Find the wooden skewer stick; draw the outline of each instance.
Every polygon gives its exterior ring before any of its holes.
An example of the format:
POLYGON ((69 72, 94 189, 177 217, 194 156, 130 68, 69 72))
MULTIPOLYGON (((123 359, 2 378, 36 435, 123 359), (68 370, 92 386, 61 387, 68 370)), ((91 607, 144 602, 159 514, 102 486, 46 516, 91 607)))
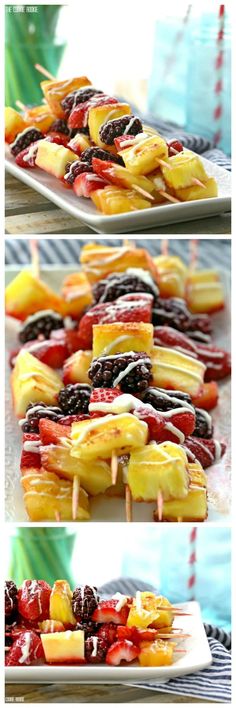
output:
MULTIPOLYGON (((206 185, 201 181, 198 179, 193 177, 191 180, 191 184, 193 185, 195 184, 205 189, 206 189, 206 185)), ((165 161, 159 158, 157 158, 157 162, 164 167, 168 169, 172 169, 172 165, 169 164, 165 161)), ((179 151, 175 151, 176 155, 178 152, 179 151)), ((190 184, 189 186, 191 186, 190 184)))
POLYGON ((117 480, 118 468, 118 457, 115 451, 115 450, 112 451, 111 462, 111 471, 112 485, 115 485, 117 480))
POLYGON ((160 489, 157 496, 157 503, 158 519, 161 523, 162 520, 163 514, 163 495, 160 489))
POLYGON ((132 522, 132 498, 130 489, 128 484, 126 484, 125 487, 125 499, 126 517, 126 521, 128 522, 132 522))
POLYGON ((38 243, 37 239, 30 239, 31 262, 32 264, 32 273, 35 278, 39 279, 40 269, 39 260, 39 256, 38 243))
POLYGON ((155 197, 145 190, 139 186, 137 185, 132 184, 131 186, 134 191, 136 191, 142 195, 146 198, 151 201, 155 201, 155 197))
POLYGON ((168 256, 169 243, 168 239, 161 239, 161 254, 164 256, 168 256))
POLYGON ((159 194, 165 198, 167 200, 173 203, 180 203, 180 200, 175 197, 174 197, 168 193, 164 190, 158 190, 159 194))
POLYGON ((187 650, 181 649, 174 649, 174 653, 179 653, 186 654, 187 652, 187 650))
POLYGON ((15 102, 15 105, 22 110, 25 111, 27 110, 27 106, 22 103, 24 102, 21 102, 21 101, 17 99, 15 102))
POLYGON ((72 499, 72 517, 73 521, 75 521, 77 517, 79 502, 80 480, 79 477, 75 474, 73 480, 72 499))
POLYGON ((61 520, 61 515, 59 511, 57 510, 55 510, 55 520, 58 522, 62 521, 61 520))
POLYGON ((183 521, 183 517, 182 516, 178 516, 177 518, 177 522, 182 522, 183 521))
POLYGON ((43 75, 50 80, 55 80, 55 77, 46 69, 41 65, 37 63, 33 66, 35 66, 36 70, 40 72, 43 75))
POLYGON ((194 184, 201 187, 205 189, 207 189, 206 185, 203 182, 196 178, 192 178, 192 184, 194 184))

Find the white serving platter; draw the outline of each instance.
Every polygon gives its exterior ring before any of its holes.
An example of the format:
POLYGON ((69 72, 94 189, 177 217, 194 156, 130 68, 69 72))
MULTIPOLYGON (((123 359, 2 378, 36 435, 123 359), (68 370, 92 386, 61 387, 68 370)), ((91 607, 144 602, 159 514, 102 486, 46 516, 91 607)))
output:
POLYGON ((174 626, 183 628, 183 633, 191 635, 186 639, 182 641, 178 648, 185 649, 186 653, 175 655, 174 665, 163 667, 142 667, 136 663, 129 664, 113 667, 105 664, 97 665, 64 665, 58 666, 46 665, 11 667, 6 667, 6 683, 110 683, 145 682, 151 680, 166 682, 171 678, 195 672, 208 666, 212 663, 212 657, 202 621, 200 607, 196 601, 187 603, 178 604, 184 611, 192 614, 188 616, 175 618, 174 626))
POLYGON ((215 177, 218 184, 219 197, 208 199, 198 200, 176 204, 165 204, 160 206, 118 215, 109 216, 99 213, 90 199, 78 198, 73 191, 65 188, 60 180, 55 178, 39 168, 29 169, 24 169, 18 166, 10 153, 9 147, 6 147, 6 169, 15 177, 40 193, 59 207, 77 219, 83 222, 96 232, 102 234, 116 234, 156 227, 173 223, 198 219, 231 211, 231 174, 223 168, 202 157, 201 158, 208 175, 215 177))
MULTIPOLYGON (((6 439, 5 454, 5 478, 6 498, 5 505, 6 521, 15 522, 27 522, 28 518, 24 506, 22 488, 20 482, 20 470, 19 465, 22 447, 21 440, 21 432, 13 411, 10 387, 10 372, 8 364, 9 352, 17 348, 17 329, 19 325, 14 319, 6 317, 6 399, 5 422, 6 439)), ((214 425, 214 436, 227 444, 227 452, 218 464, 213 465, 207 470, 208 484, 208 522, 215 521, 225 523, 230 521, 231 489, 231 463, 230 440, 231 433, 230 412, 231 390, 230 379, 219 382, 220 396, 220 401, 216 409, 212 414, 214 425)), ((116 498, 109 498, 104 495, 91 499, 91 521, 126 521, 124 499, 116 498)), ((230 350, 230 306, 229 289, 226 273, 221 273, 226 295, 226 304, 225 309, 213 315, 214 344, 230 350)), ((50 287, 59 292, 64 278, 78 269, 78 265, 74 264, 70 266, 42 266, 41 271, 41 277, 50 287)), ((133 503, 133 521, 142 522, 149 522, 153 520, 154 503, 133 503)), ((16 276, 20 269, 14 266, 8 266, 6 270, 6 285, 16 276)))

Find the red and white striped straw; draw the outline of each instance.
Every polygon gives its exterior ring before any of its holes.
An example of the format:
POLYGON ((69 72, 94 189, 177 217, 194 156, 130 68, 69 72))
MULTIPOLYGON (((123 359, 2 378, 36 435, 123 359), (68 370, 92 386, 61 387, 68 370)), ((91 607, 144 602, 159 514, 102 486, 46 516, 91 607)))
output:
POLYGON ((192 8, 191 3, 187 7, 186 12, 182 20, 182 23, 179 30, 177 32, 172 45, 170 54, 167 57, 165 63, 163 75, 163 82, 170 73, 172 68, 176 62, 176 57, 179 50, 179 47, 182 43, 184 36, 185 32, 185 28, 189 20, 190 13, 192 8))
POLYGON ((225 5, 219 5, 218 22, 219 23, 217 37, 217 52, 215 62, 215 78, 214 91, 216 102, 213 115, 214 125, 214 135, 213 139, 215 145, 218 145, 222 137, 223 109, 223 79, 224 57, 224 40, 225 18, 225 5))
POLYGON ((188 588, 189 600, 194 600, 196 595, 196 562, 197 558, 196 551, 197 531, 197 527, 192 527, 189 538, 190 546, 189 565, 190 573, 188 579, 188 588))

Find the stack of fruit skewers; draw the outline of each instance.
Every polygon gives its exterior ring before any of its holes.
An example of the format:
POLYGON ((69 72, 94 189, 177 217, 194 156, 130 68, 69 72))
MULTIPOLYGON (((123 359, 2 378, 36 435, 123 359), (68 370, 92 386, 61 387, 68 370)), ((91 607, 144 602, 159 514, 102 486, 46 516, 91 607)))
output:
POLYGON ((180 627, 173 626, 174 620, 190 614, 172 606, 167 598, 148 592, 137 592, 135 598, 117 593, 109 600, 99 599, 97 588, 87 585, 78 587, 72 592, 67 580, 57 580, 52 588, 44 580, 25 580, 18 590, 13 580, 5 582, 6 663, 7 667, 49 664, 98 664, 105 663, 111 666, 117 666, 124 662, 129 663, 138 660, 140 666, 170 666, 177 660, 179 654, 185 653, 186 649, 179 649, 178 644, 191 635, 183 633, 180 627))
POLYGON ((49 79, 40 83, 44 97, 42 105, 31 108, 23 106, 19 100, 16 104, 23 110, 23 114, 10 107, 6 108, 5 120, 6 124, 5 135, 6 142, 10 144, 10 151, 19 166, 28 169, 37 167, 60 179, 65 187, 73 190, 78 197, 91 198, 98 210, 109 215, 145 209, 156 205, 212 198, 217 196, 217 185, 215 179, 207 175, 203 163, 199 157, 176 140, 167 141, 152 128, 143 126, 138 116, 132 115, 130 106, 112 97, 93 87, 87 76, 64 81, 56 81, 45 69, 36 65, 49 79))
POLYGON ((126 246, 118 248, 89 244, 82 249, 81 260, 84 271, 69 276, 63 284, 62 296, 57 295, 27 271, 20 273, 6 289, 6 309, 8 314, 22 320, 19 336, 21 348, 11 354, 13 404, 23 432, 23 449, 21 462, 22 482, 27 512, 31 520, 76 520, 89 518, 89 497, 99 495, 126 497, 127 519, 132 519, 131 497, 138 501, 158 501, 154 520, 205 520, 207 513, 206 475, 203 470, 219 460, 227 447, 213 438, 213 426, 209 411, 216 406, 218 398, 217 379, 223 378, 230 373, 230 356, 212 344, 210 338, 211 320, 206 311, 212 312, 224 306, 223 289, 216 272, 189 271, 182 263, 166 255, 165 269, 163 255, 153 260, 145 250, 126 246), (175 285, 184 289, 186 300, 167 296, 167 270, 171 278, 171 296, 175 285), (191 291, 191 311, 186 304, 191 291), (159 295, 163 284, 166 297, 159 295), (62 378, 56 370, 63 368, 62 378), (68 315, 73 318, 69 328, 68 315), (158 258, 163 268, 158 269, 158 258))

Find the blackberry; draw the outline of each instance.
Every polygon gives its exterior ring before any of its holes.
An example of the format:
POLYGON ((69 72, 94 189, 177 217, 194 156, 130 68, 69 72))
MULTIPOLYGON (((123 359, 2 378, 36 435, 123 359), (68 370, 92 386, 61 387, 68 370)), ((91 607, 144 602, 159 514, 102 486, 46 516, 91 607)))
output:
POLYGON ((61 101, 61 105, 63 109, 65 117, 68 118, 71 112, 78 104, 83 103, 91 99, 95 94, 99 94, 103 93, 102 91, 88 86, 89 87, 83 87, 74 91, 70 93, 61 101))
POLYGON ((164 412, 182 407, 191 406, 192 410, 193 408, 190 395, 184 392, 167 390, 156 387, 148 387, 142 396, 142 401, 147 404, 151 404, 156 410, 160 412, 164 412))
POLYGON ((78 384, 69 384, 59 392, 58 399, 59 404, 62 409, 64 415, 72 415, 82 413, 88 413, 88 408, 90 400, 91 392, 91 387, 87 384, 76 383, 78 384))
POLYGON ((96 303, 103 302, 114 301, 119 297, 128 294, 142 292, 149 293, 156 297, 158 296, 158 289, 151 276, 148 273, 148 279, 150 283, 147 282, 147 278, 145 276, 145 281, 141 276, 141 269, 129 269, 124 273, 115 273, 110 275, 106 278, 101 280, 93 286, 93 296, 96 303), (140 276, 138 272, 140 270, 140 276))
POLYGON ((39 433, 39 422, 41 418, 49 419, 55 422, 59 422, 63 416, 63 412, 59 407, 53 406, 48 406, 42 402, 35 403, 30 403, 27 408, 25 418, 22 425, 22 431, 25 433, 39 433))
POLYGON ((134 135, 134 136, 143 131, 142 123, 138 117, 133 115, 125 115, 120 118, 108 121, 101 126, 99 132, 99 136, 102 141, 103 142, 108 145, 112 145, 114 143, 114 139, 126 133, 128 135, 134 135))
POLYGON ((8 619, 14 615, 16 613, 17 609, 17 595, 18 591, 16 586, 14 582, 12 581, 6 581, 5 584, 5 615, 8 619))
POLYGON ((184 300, 180 298, 167 298, 169 299, 158 298, 154 304, 152 321, 154 325, 168 325, 180 331, 185 332, 195 331, 199 330, 204 333, 209 334, 211 330, 211 325, 209 315, 193 315, 189 310, 184 300))
POLYGON ((43 335, 45 339, 49 339, 52 330, 64 328, 63 318, 57 313, 50 310, 43 310, 29 316, 24 322, 20 330, 19 335, 19 341, 23 344, 29 341, 37 339, 39 335, 43 335))
POLYGON ((88 148, 82 152, 80 158, 82 162, 84 161, 90 163, 88 164, 92 164, 92 160, 94 156, 95 157, 101 160, 106 161, 114 162, 122 165, 123 167, 124 163, 123 160, 120 156, 111 154, 111 153, 98 147, 91 147, 89 148, 88 148))
POLYGON ((144 352, 127 352, 123 354, 121 353, 111 356, 102 356, 93 360, 88 373, 94 387, 103 387, 108 388, 117 386, 119 384, 122 391, 129 393, 141 393, 148 387, 151 379, 151 358, 144 352), (125 376, 124 373, 130 364, 132 367, 125 376))
POLYGON ((12 144, 10 148, 11 154, 15 157, 23 150, 27 148, 30 144, 36 141, 44 138, 43 133, 39 129, 35 128, 28 127, 18 134, 15 140, 12 144))
POLYGON ((80 623, 87 622, 97 607, 99 599, 97 592, 97 588, 92 586, 85 585, 75 589, 73 593, 72 600, 72 608, 74 615, 79 621, 80 623))
POLYGON ((89 621, 82 623, 78 622, 75 626, 74 630, 83 630, 85 634, 85 639, 86 639, 91 636, 93 636, 97 633, 99 628, 99 624, 91 620, 87 620, 89 621))
POLYGON ((199 438, 209 439, 213 437, 213 426, 211 416, 204 410, 196 408, 195 410, 196 420, 195 428, 192 436, 199 438))
POLYGON ((50 133, 52 131, 63 133, 66 135, 70 135, 70 133, 69 129, 65 120, 61 119, 58 119, 54 121, 50 127, 48 132, 50 133))
POLYGON ((95 664, 104 662, 108 648, 107 643, 102 639, 97 636, 92 636, 85 640, 85 658, 89 664, 90 663, 95 664))
POLYGON ((72 138, 79 133, 89 136, 89 128, 87 127, 81 127, 78 129, 79 128, 74 128, 69 130, 70 136, 70 138, 72 138))
POLYGON ((71 163, 67 163, 66 168, 66 172, 64 177, 65 181, 69 183, 69 184, 73 184, 76 177, 80 174, 84 172, 93 172, 92 165, 86 162, 82 162, 79 160, 77 160, 71 163))

